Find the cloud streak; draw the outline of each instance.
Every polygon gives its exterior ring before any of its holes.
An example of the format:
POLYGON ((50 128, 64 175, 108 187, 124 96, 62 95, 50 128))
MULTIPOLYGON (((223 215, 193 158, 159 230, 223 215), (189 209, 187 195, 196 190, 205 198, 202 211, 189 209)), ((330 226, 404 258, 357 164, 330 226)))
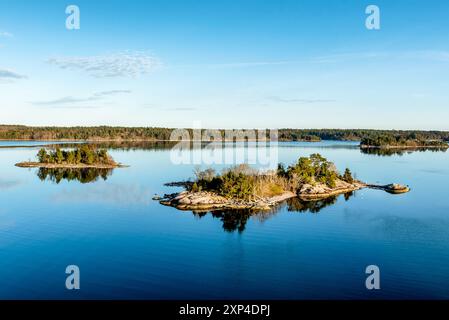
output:
POLYGON ((350 61, 359 60, 364 61, 364 60, 387 59, 404 59, 421 60, 441 62, 449 62, 449 51, 443 51, 433 50, 421 51, 401 51, 393 52, 395 51, 387 52, 389 51, 381 52, 361 52, 343 53, 331 55, 323 56, 319 56, 309 59, 308 62, 315 63, 333 63, 346 62, 350 61))
MULTIPOLYGON (((357 60, 364 61, 380 59, 389 59, 393 58, 404 59, 418 59, 430 61, 445 62, 449 62, 449 51, 444 51, 431 50, 427 51, 420 51, 384 52, 345 52, 319 56, 305 57, 294 60, 255 61, 227 63, 205 64, 204 67, 213 68, 246 68, 272 66, 281 66, 309 64, 323 64, 342 63, 357 60)), ((190 67, 197 67, 197 65, 193 65, 190 67)))
POLYGON ((162 65, 158 58, 155 57, 144 52, 122 52, 107 55, 97 56, 75 57, 58 57, 47 60, 48 63, 60 67, 61 69, 76 70, 80 70, 85 72, 94 77, 99 78, 128 77, 137 77, 141 75, 149 74, 162 65))
POLYGON ((111 96, 119 94, 129 94, 133 91, 127 90, 109 90, 111 91, 107 91, 99 92, 94 94, 93 97, 104 97, 111 96))
POLYGON ((183 112, 196 111, 200 109, 196 107, 171 107, 157 106, 149 104, 141 106, 146 109, 150 109, 164 111, 178 111, 183 112))
MULTIPOLYGON (((67 107, 67 105, 74 104, 91 102, 103 100, 109 97, 121 94, 129 94, 132 92, 129 90, 111 90, 109 91, 104 91, 95 93, 87 97, 76 97, 68 96, 53 100, 45 101, 38 101, 32 102, 30 103, 37 106, 58 107, 67 107)), ((80 106, 69 106, 68 108, 80 109, 83 108, 97 108, 93 106, 80 106)))
POLYGON ((241 62, 231 63, 215 64, 211 64, 207 65, 207 67, 214 68, 248 68, 252 67, 269 66, 283 65, 287 65, 295 63, 298 63, 298 61, 257 61, 253 62, 241 62))
POLYGON ((0 31, 0 38, 13 38, 14 36, 13 34, 5 31, 0 31))
POLYGON ((275 102, 282 103, 292 103, 305 104, 324 103, 329 103, 334 102, 337 100, 329 99, 305 99, 289 98, 285 98, 277 96, 271 96, 266 99, 268 99, 275 102))
POLYGON ((22 79, 26 79, 27 77, 23 75, 19 74, 9 70, 1 69, 0 70, 0 79, 6 79, 13 80, 22 79))

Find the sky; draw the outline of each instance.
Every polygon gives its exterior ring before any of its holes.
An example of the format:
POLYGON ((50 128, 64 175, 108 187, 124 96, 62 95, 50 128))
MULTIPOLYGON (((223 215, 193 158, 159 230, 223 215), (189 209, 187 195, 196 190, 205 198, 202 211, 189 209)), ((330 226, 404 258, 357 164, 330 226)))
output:
POLYGON ((223 128, 353 128, 449 130, 449 2, 440 0, 344 0, 214 0, 107 0, 80 0, 12 1, 0 0, 0 124, 72 126, 102 125, 223 128), (80 9, 80 30, 66 29, 66 7, 74 4, 80 9), (369 15, 365 12, 367 5, 376 5, 380 10, 380 30, 369 30, 364 23, 369 15))

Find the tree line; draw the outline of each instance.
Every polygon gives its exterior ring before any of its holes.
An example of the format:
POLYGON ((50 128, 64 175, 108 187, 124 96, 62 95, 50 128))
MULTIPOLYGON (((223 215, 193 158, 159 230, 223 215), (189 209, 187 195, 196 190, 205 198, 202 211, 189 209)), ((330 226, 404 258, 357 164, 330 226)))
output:
POLYGON ((361 147, 381 147, 385 146, 406 147, 438 147, 447 148, 448 146, 447 142, 443 140, 434 137, 430 138, 417 134, 412 134, 405 136, 396 135, 380 134, 372 134, 371 136, 365 137, 361 139, 361 147))
POLYGON ((105 149, 97 149, 91 146, 87 145, 83 145, 78 148, 71 150, 62 150, 59 148, 57 148, 53 151, 48 151, 44 148, 40 149, 37 155, 37 157, 40 163, 51 164, 84 164, 88 165, 97 164, 105 164, 110 165, 115 163, 112 158, 105 149))
MULTIPOLYGON (((13 125, 0 125, 0 139, 7 140, 105 140, 166 141, 170 139, 173 128, 142 127, 114 127, 108 126, 86 127, 33 127, 13 125)), ((386 137, 394 137, 395 139, 428 141, 429 140, 449 140, 449 132, 445 131, 393 130, 348 129, 291 129, 286 128, 278 130, 280 141, 297 141, 340 140, 359 141, 365 138, 386 137)), ((223 138, 225 137, 224 130, 219 130, 223 138)), ((191 134, 192 138, 192 129, 188 129, 191 134)))

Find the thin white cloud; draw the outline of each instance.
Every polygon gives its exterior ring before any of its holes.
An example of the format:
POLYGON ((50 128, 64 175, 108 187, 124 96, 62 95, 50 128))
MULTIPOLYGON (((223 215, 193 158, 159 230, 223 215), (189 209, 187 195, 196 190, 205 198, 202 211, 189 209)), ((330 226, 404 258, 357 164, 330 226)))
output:
POLYGON ((149 104, 144 105, 142 107, 146 109, 150 109, 164 111, 196 111, 200 109, 196 107, 175 107, 157 106, 149 104))
POLYGON ((212 64, 208 65, 208 67, 213 68, 237 68, 254 67, 265 66, 282 65, 286 65, 290 64, 297 63, 297 61, 257 61, 253 62, 242 62, 230 63, 216 64, 212 64))
POLYGON ((415 59, 431 61, 444 62, 449 62, 449 51, 435 50, 418 50, 414 51, 400 51, 370 52, 361 52, 343 53, 335 54, 324 56, 320 56, 314 57, 304 62, 319 63, 335 63, 359 60, 387 59, 415 59))
POLYGON ((19 79, 26 79, 27 77, 25 76, 12 71, 3 69, 0 69, 0 79, 6 79, 10 80, 19 79))
MULTIPOLYGON (((53 100, 43 101, 35 101, 30 103, 37 106, 57 107, 67 108, 67 105, 80 104, 90 102, 103 100, 111 96, 122 94, 128 94, 132 92, 129 90, 111 90, 109 91, 104 91, 95 93, 87 97, 76 97, 68 96, 53 100)), ((78 109, 85 108, 97 108, 94 106, 88 106, 78 105, 76 106, 69 106, 69 108, 74 108, 78 109)))
POLYGON ((440 62, 449 62, 449 51, 434 51, 431 50, 427 51, 421 51, 411 52, 407 54, 407 56, 413 58, 417 58, 435 61, 440 62))
POLYGON ((102 97, 115 95, 120 94, 128 94, 132 92, 129 90, 111 90, 109 91, 105 91, 96 93, 95 92, 93 96, 96 97, 102 97))
POLYGON ((275 102, 282 103, 292 103, 305 104, 324 103, 329 103, 334 102, 337 100, 329 99, 309 99, 289 98, 285 98, 277 96, 269 96, 271 97, 267 97, 267 99, 275 102))
POLYGON ((359 60, 364 61, 368 60, 385 59, 397 58, 402 59, 418 59, 441 62, 449 62, 449 51, 427 50, 429 51, 423 51, 381 52, 370 51, 364 52, 345 52, 319 56, 305 57, 295 60, 285 60, 263 61, 246 62, 224 63, 208 64, 203 66, 211 68, 246 68, 253 67, 276 66, 303 64, 325 64, 338 63, 359 60))
POLYGON ((172 111, 196 111, 197 109, 198 108, 190 107, 176 107, 172 108, 168 108, 167 110, 172 111))
POLYGON ((14 36, 13 34, 5 31, 0 31, 0 37, 7 38, 13 38, 14 36))
POLYGON ((122 77, 135 77, 153 72, 157 68, 162 65, 159 59, 145 52, 122 52, 107 55, 78 57, 57 57, 49 59, 47 62, 63 69, 81 70, 86 72, 90 75, 99 78, 122 77))
POLYGON ((312 57, 304 62, 316 63, 320 64, 321 63, 334 63, 347 61, 360 60, 375 59, 389 57, 395 53, 381 52, 349 52, 345 53, 341 53, 312 57))
POLYGON ((172 68, 209 68, 213 69, 240 68, 272 67, 277 66, 308 65, 315 64, 319 65, 324 64, 332 64, 345 63, 357 61, 372 61, 390 59, 405 59, 422 60, 440 62, 449 62, 449 51, 427 50, 429 51, 373 51, 351 52, 341 52, 325 55, 305 56, 290 60, 286 60, 281 58, 276 60, 244 61, 245 62, 203 63, 186 65, 168 66, 172 68))
POLYGON ((89 102, 94 100, 98 100, 99 99, 93 96, 85 98, 77 98, 69 96, 68 96, 66 97, 65 97, 53 100, 32 102, 32 104, 42 106, 49 106, 67 104, 76 103, 89 102))

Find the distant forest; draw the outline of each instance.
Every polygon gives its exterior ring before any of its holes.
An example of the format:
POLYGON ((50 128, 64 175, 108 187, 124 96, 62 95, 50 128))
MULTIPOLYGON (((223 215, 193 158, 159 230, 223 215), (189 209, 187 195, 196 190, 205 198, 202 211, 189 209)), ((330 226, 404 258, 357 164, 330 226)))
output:
MULTIPOLYGON (((13 125, 0 125, 0 139, 5 140, 80 140, 103 141, 165 141, 169 140, 173 129, 169 128, 141 127, 112 127, 108 126, 88 127, 33 127, 13 125)), ((409 140, 422 141, 449 141, 449 131, 422 131, 410 130, 406 131, 386 130, 350 129, 279 129, 279 140, 284 141, 308 141, 331 140, 353 141, 376 142, 376 144, 390 143, 394 141, 405 141, 409 140)), ((220 130, 223 136, 224 138, 224 130, 220 130)), ((192 131, 189 129, 192 137, 192 131)))

